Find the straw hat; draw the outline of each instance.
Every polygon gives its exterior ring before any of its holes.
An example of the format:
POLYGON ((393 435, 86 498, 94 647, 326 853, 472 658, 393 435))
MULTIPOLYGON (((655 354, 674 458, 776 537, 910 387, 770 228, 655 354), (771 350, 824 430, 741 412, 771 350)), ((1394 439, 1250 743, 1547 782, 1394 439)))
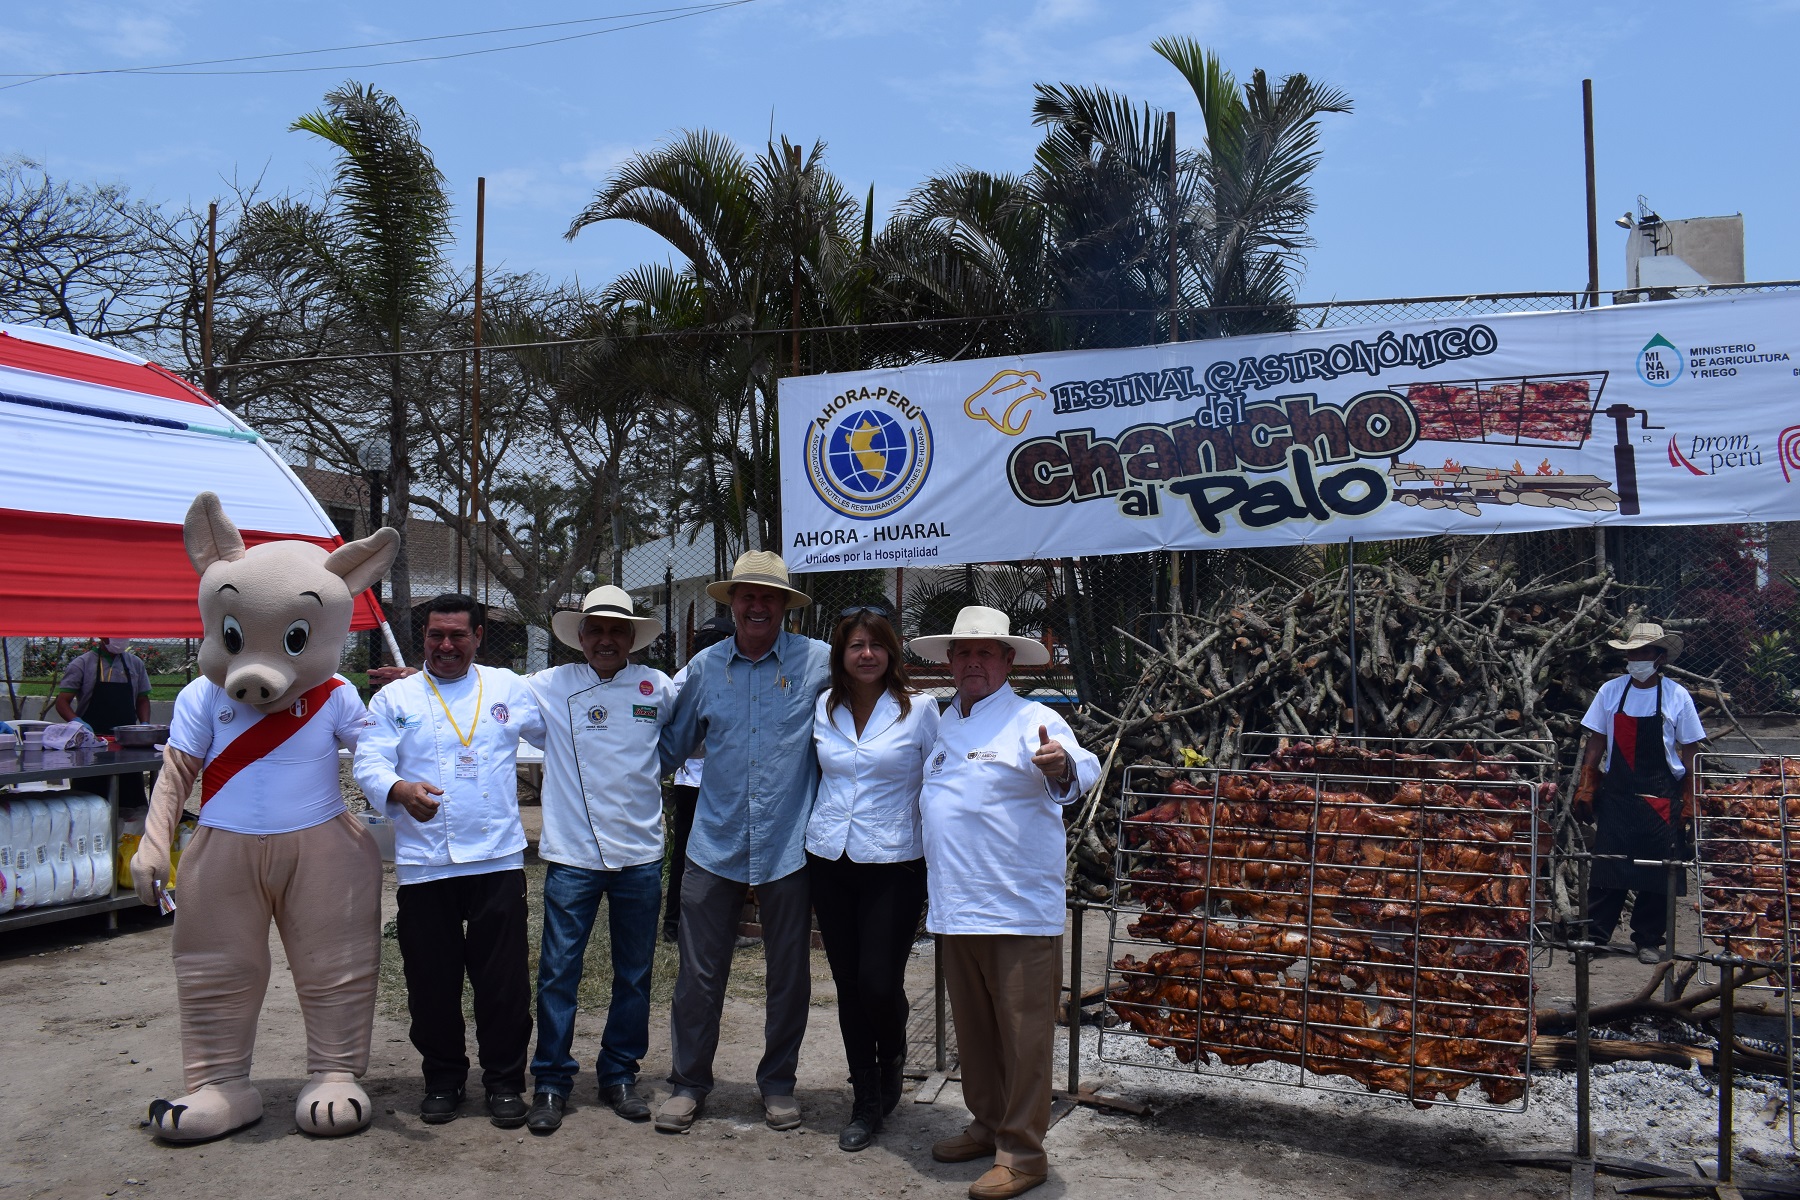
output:
POLYGON ((950 634, 915 637, 908 642, 908 650, 929 662, 947 662, 952 643, 958 640, 997 640, 1012 648, 1015 653, 1014 664, 1021 666, 1044 666, 1050 662, 1049 650, 1035 639, 1011 635, 1010 618, 1001 610, 980 606, 968 606, 960 609, 950 634))
POLYGON ((1629 630, 1624 640, 1608 640, 1607 645, 1615 650, 1628 651, 1649 647, 1658 647, 1667 651, 1667 662, 1673 662, 1681 654, 1684 647, 1684 640, 1678 633, 1666 632, 1659 624, 1644 622, 1633 625, 1629 630))
POLYGON ((630 622, 634 628, 633 652, 642 649, 656 639, 662 632, 662 623, 655 618, 638 616, 628 593, 614 585, 604 585, 589 592, 584 598, 580 610, 560 610, 552 616, 552 629, 557 639, 565 645, 578 650, 582 650, 579 633, 583 619, 589 615, 619 618, 630 622))
POLYGON ((787 609, 804 608, 812 603, 812 597, 790 586, 788 569, 781 555, 772 551, 748 551, 738 558, 728 579, 715 581, 706 588, 706 594, 717 602, 729 604, 731 587, 740 584, 748 584, 781 590, 788 593, 787 609))

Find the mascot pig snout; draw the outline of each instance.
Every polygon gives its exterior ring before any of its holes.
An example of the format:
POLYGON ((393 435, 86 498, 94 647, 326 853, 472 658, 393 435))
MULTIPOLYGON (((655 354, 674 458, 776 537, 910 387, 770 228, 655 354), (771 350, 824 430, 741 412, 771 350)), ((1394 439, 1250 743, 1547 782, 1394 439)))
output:
POLYGON ((399 548, 398 534, 388 528, 329 552, 315 545, 294 541, 268 542, 247 550, 236 526, 227 518, 216 495, 207 491, 196 497, 184 522, 184 538, 190 561, 200 576, 199 605, 205 628, 197 664, 202 674, 237 700, 273 714, 335 674, 352 618, 354 597, 385 575, 399 548))

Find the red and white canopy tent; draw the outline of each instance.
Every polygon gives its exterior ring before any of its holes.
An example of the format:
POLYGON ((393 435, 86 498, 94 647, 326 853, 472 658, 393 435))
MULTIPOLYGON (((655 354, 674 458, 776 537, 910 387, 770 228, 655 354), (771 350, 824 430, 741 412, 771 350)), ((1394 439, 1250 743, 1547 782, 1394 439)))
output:
MULTIPOLYGON (((329 549, 343 543, 321 507, 265 440, 202 391, 144 358, 93 341, 40 328, 0 324, 0 635, 168 637, 201 636, 196 577, 185 552, 181 523, 196 493, 216 492, 249 546, 273 539, 303 539, 329 549)), ((378 603, 367 593, 358 599, 352 629, 387 628, 378 603)))

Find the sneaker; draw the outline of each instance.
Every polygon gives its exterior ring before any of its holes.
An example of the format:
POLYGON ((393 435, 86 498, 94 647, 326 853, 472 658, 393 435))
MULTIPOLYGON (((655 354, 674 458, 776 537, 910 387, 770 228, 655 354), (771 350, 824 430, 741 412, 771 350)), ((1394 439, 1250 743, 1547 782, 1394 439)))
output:
POLYGON ((657 1110, 655 1116, 655 1127, 658 1131, 670 1133, 687 1133, 703 1107, 703 1097, 680 1093, 674 1093, 657 1110))
POLYGON ((486 1096, 486 1105, 491 1124, 499 1128, 508 1129, 520 1127, 526 1123, 529 1109, 521 1094, 517 1092, 490 1092, 486 1096))
POLYGON ((525 1125, 534 1135, 547 1136, 555 1132, 561 1125, 567 1104, 566 1097, 555 1093, 539 1091, 535 1094, 533 1104, 525 1119, 525 1125))
POLYGON ((611 1107, 615 1114, 625 1119, 636 1122, 648 1120, 652 1115, 648 1102, 629 1084, 614 1084, 601 1087, 598 1094, 601 1102, 611 1107))
POLYGON ((427 1124, 444 1124, 456 1119, 459 1109, 465 1098, 465 1093, 462 1087, 449 1090, 427 1092, 422 1101, 419 1112, 421 1120, 427 1124))
POLYGON ((1636 950, 1636 958, 1643 965, 1654 965, 1663 961, 1663 950, 1659 947, 1652 947, 1638 946, 1636 950))
POLYGON ((936 1161, 944 1163, 959 1163, 993 1156, 995 1152, 994 1144, 978 1142, 965 1131, 949 1138, 938 1141, 932 1146, 932 1156, 936 1161))
POLYGON ((800 1125, 802 1121, 801 1109, 794 1096, 764 1096, 765 1120, 769 1127, 776 1130, 785 1130, 794 1128, 800 1125))
POLYGON ((981 1176, 969 1189, 968 1194, 972 1200, 1009 1200, 1045 1183, 1046 1175, 1032 1175, 1021 1172, 1010 1166, 996 1164, 981 1176))

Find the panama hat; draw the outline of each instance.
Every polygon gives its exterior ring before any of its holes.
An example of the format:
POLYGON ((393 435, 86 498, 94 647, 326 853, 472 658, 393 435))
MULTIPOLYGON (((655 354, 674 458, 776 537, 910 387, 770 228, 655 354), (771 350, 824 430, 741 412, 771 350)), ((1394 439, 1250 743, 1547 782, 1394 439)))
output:
POLYGON ((1685 642, 1679 634, 1665 631, 1659 624, 1643 622, 1634 625, 1629 629, 1624 640, 1608 640, 1607 645, 1615 650, 1628 651, 1649 647, 1658 647, 1666 651, 1670 663, 1681 655, 1685 642))
POLYGON ((1049 650, 1035 639, 1011 635, 1010 618, 1001 610, 980 606, 966 606, 958 612, 951 634, 915 637, 908 642, 908 649, 922 659, 935 662, 947 662, 952 643, 958 640, 997 640, 1012 648, 1015 653, 1014 664, 1021 666, 1044 666, 1050 662, 1049 650))
POLYGON ((716 581, 706 587, 706 594, 719 603, 730 604, 730 588, 741 583, 778 589, 788 593, 787 609, 804 608, 812 603, 812 597, 790 586, 788 569, 780 554, 772 551, 748 551, 738 558, 728 579, 716 581))
POLYGON ((591 615, 623 619, 633 624, 635 635, 631 650, 635 652, 647 646, 661 634, 663 626, 657 618, 637 616, 630 595, 616 585, 604 585, 589 592, 584 598, 580 610, 561 610, 552 615, 552 628, 556 638, 566 646, 582 650, 578 632, 585 617, 591 615))

